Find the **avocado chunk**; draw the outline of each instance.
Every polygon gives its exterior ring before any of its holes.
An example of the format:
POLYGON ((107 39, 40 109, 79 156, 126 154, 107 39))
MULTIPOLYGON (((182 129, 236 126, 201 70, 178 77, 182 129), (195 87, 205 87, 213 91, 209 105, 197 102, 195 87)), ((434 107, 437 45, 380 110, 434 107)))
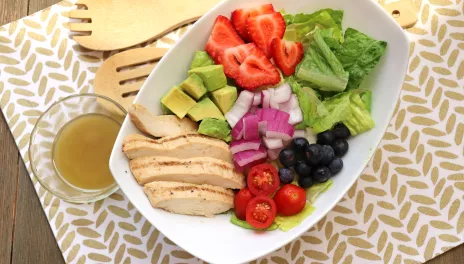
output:
POLYGON ((191 64, 190 69, 212 65, 214 65, 215 64, 213 60, 206 51, 197 51, 193 60, 191 64))
POLYGON ((207 97, 197 103, 194 107, 189 110, 187 115, 191 119, 196 122, 200 121, 207 117, 214 118, 222 120, 226 120, 225 119, 223 115, 214 103, 207 97))
POLYGON ((196 74, 192 74, 182 83, 180 84, 180 88, 184 90, 186 92, 192 97, 196 100, 200 99, 203 95, 207 93, 207 91, 205 87, 201 78, 196 74))
POLYGON ((225 114, 232 108, 235 103, 237 99, 237 90, 235 87, 231 86, 225 86, 225 87, 215 91, 211 92, 211 96, 213 101, 218 107, 222 112, 224 114, 225 114))
POLYGON ((219 89, 222 88, 227 85, 227 79, 224 73, 224 70, 223 65, 212 65, 208 66, 200 67, 192 69, 188 72, 189 75, 196 74, 200 76, 207 90, 211 92, 219 89))
POLYGON ((227 121, 215 119, 216 118, 211 118, 207 117, 209 118, 204 118, 199 127, 198 132, 200 134, 206 135, 212 137, 228 142, 230 142, 232 139, 231 133, 231 129, 227 121))
POLYGON ((179 88, 180 87, 174 86, 161 100, 161 102, 164 106, 170 110, 180 118, 182 118, 195 106, 196 102, 179 88))

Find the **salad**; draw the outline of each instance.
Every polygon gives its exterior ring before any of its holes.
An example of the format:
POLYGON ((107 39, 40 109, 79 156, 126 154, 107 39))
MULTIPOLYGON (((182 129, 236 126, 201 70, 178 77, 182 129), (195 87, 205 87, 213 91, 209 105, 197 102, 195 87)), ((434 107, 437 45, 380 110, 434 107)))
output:
POLYGON ((188 73, 189 77, 180 85, 172 88, 161 100, 166 114, 174 114, 181 119, 186 117, 199 124, 198 133, 228 142, 235 170, 246 175, 246 187, 239 190, 234 199, 234 213, 231 218, 231 223, 247 229, 272 231, 278 229, 286 231, 296 226, 314 211, 313 203, 318 196, 333 184, 331 178, 337 175, 344 167, 342 158, 349 150, 349 138, 373 129, 375 123, 370 114, 372 91, 361 87, 362 81, 378 64, 386 49, 387 42, 376 40, 353 28, 342 29, 344 10, 323 9, 310 14, 290 14, 276 11, 272 3, 250 8, 234 10, 230 18, 218 15, 204 50, 196 53, 188 73))

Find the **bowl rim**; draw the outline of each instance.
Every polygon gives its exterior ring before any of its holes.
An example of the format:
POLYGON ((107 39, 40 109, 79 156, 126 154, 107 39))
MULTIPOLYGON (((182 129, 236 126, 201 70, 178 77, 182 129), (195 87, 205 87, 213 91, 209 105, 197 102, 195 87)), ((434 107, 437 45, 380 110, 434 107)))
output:
MULTIPOLYGON (((383 127, 380 127, 379 138, 374 141, 375 148, 373 147, 367 157, 359 167, 357 175, 345 187, 344 193, 337 199, 333 201, 333 205, 322 210, 321 216, 316 219, 315 224, 329 213, 340 201, 348 191, 355 183, 374 155, 375 150, 378 148, 395 112, 394 109, 397 104, 402 90, 400 85, 391 104, 392 108, 384 119, 388 120, 383 127)), ((392 30, 399 30, 401 33, 401 38, 398 39, 398 42, 404 42, 406 51, 409 51, 410 42, 406 33, 390 14, 376 2, 369 0, 359 0, 358 3, 364 5, 383 13, 387 18, 392 26, 392 30)), ((286 237, 284 241, 281 241, 273 247, 270 247, 265 250, 258 251, 252 259, 243 259, 243 261, 251 261, 257 259, 277 250, 283 246, 291 242, 301 236, 304 231, 286 237)), ((178 239, 172 239, 171 232, 166 232, 167 230, 161 231, 150 221, 151 217, 147 217, 147 212, 140 209, 139 203, 134 202, 127 196, 136 209, 156 228, 165 236, 178 245, 178 239)), ((233 0, 224 0, 209 11, 201 18, 196 23, 203 21, 203 18, 217 12, 218 9, 227 3, 235 1, 233 0)), ((188 251, 193 255, 203 260, 211 263, 215 263, 212 258, 198 251, 192 252, 188 251)), ((171 54, 182 38, 186 37, 191 32, 187 32, 183 37, 176 42, 158 64, 159 65, 163 63, 164 59, 171 56, 171 54)), ((405 56, 404 61, 398 62, 405 65, 405 69, 400 78, 402 83, 404 82, 408 67, 409 56, 405 56)), ((134 101, 138 102, 143 93, 143 91, 147 85, 147 82, 145 82, 134 101)), ((109 163, 115 162, 116 157, 113 155, 116 150, 116 145, 109 163)), ((127 127, 126 122, 130 122, 127 117, 123 125, 127 127)), ((153 75, 157 68, 156 66, 150 74, 153 75)), ((120 189, 125 193, 124 187, 120 189)), ((308 229, 315 225, 313 224, 308 227, 308 229)), ((147 80, 151 77, 149 76, 147 80)))
POLYGON ((104 191, 98 195, 90 197, 86 199, 71 198, 63 195, 56 192, 51 188, 40 178, 33 161, 32 156, 31 150, 33 138, 37 132, 39 123, 54 107, 63 103, 71 99, 82 97, 80 98, 88 97, 102 99, 111 103, 117 107, 125 115, 127 115, 127 110, 119 104, 119 103, 108 97, 103 95, 92 93, 82 93, 80 94, 74 94, 60 99, 56 101, 52 104, 39 116, 29 137, 29 141, 27 153, 28 153, 29 163, 30 168, 33 175, 44 189, 54 195, 67 202, 79 204, 86 203, 95 202, 103 199, 109 196, 115 192, 120 188, 116 181, 104 191))

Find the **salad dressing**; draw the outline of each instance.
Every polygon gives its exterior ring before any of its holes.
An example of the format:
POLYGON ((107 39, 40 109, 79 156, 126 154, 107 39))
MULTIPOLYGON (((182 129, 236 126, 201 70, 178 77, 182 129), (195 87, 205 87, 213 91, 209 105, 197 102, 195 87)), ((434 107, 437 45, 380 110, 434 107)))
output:
POLYGON ((88 114, 78 117, 71 121, 62 128, 56 137, 53 148, 53 162, 58 175, 60 175, 65 182, 72 187, 92 191, 104 189, 114 184, 114 180, 109 168, 109 160, 112 149, 121 126, 120 123, 107 116, 99 114, 88 114))

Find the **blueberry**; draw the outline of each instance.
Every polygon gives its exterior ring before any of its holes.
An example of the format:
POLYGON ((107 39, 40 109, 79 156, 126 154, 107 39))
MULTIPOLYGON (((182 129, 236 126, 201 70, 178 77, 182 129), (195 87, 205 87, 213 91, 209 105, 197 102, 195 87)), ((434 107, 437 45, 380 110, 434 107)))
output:
POLYGON ((306 189, 307 188, 311 187, 313 185, 313 181, 311 177, 300 177, 298 181, 298 185, 301 187, 306 189))
POLYGON ((333 149, 335 153, 335 156, 340 157, 342 157, 348 152, 349 146, 348 142, 344 140, 339 139, 337 140, 336 140, 332 146, 333 149))
POLYGON ((334 127, 332 131, 333 131, 333 135, 338 139, 345 139, 349 138, 351 134, 350 133, 349 129, 342 123, 339 123, 334 127))
POLYGON ((297 151, 298 152, 304 152, 305 148, 309 145, 308 140, 305 138, 300 137, 298 138, 294 138, 292 141, 292 145, 293 149, 297 151))
POLYGON ((285 149, 280 152, 279 157, 280 163, 287 168, 293 167, 295 166, 297 162, 296 158, 296 154, 294 150, 290 149, 285 149))
POLYGON ((327 166, 330 171, 331 171, 332 175, 335 175, 341 171, 343 167, 343 163, 342 159, 338 158, 334 158, 327 166))
POLYGON ((326 167, 319 167, 314 170, 313 169, 312 178, 316 183, 322 183, 328 181, 331 177, 331 171, 326 167))
POLYGON ((311 166, 317 166, 320 162, 322 158, 322 146, 318 144, 311 144, 306 147, 305 154, 307 163, 311 166))
POLYGON ((279 171, 279 175, 280 181, 282 184, 286 184, 290 183, 294 180, 295 176, 293 170, 286 168, 281 168, 279 171))
POLYGON ((296 165, 295 170, 300 177, 310 177, 311 175, 311 167, 305 163, 301 163, 296 165))
POLYGON ((322 165, 326 165, 333 159, 335 155, 334 151, 332 147, 327 145, 323 145, 322 148, 322 158, 319 164, 322 165))
POLYGON ((335 138, 334 133, 333 135, 332 131, 328 130, 318 134, 317 137, 317 144, 324 145, 330 145, 334 142, 335 138))

